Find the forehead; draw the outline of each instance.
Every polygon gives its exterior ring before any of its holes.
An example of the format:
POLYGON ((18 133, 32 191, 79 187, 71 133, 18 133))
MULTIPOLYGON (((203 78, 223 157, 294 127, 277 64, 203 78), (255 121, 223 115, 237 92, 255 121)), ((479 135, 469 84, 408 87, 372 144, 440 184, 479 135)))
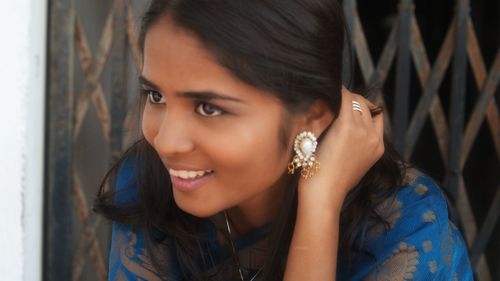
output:
POLYGON ((177 70, 173 74, 188 68, 195 71, 193 75, 197 74, 197 69, 201 71, 205 69, 218 70, 218 66, 213 57, 192 34, 188 31, 179 27, 172 22, 168 16, 163 16, 154 24, 150 27, 146 34, 144 49, 144 57, 143 74, 148 75, 147 71, 156 70, 161 70, 167 72, 171 70, 177 70))
POLYGON ((254 87, 240 80, 227 69, 219 64, 215 57, 197 38, 193 33, 178 26, 167 16, 163 16, 146 32, 144 51, 144 61, 142 69, 142 76, 167 91, 204 91, 209 90, 236 95, 243 98, 266 102, 272 101, 280 102, 275 96, 263 90, 254 87))

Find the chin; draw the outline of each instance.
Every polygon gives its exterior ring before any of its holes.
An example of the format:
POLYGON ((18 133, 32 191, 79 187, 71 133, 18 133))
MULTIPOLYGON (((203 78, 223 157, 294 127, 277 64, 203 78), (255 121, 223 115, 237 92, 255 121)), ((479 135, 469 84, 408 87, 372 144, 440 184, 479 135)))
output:
POLYGON ((185 212, 190 214, 196 217, 203 218, 207 218, 215 215, 221 210, 213 211, 212 211, 208 209, 202 209, 198 208, 194 209, 183 208, 179 206, 179 208, 185 212))
POLYGON ((175 202, 179 208, 183 211, 196 217, 203 218, 207 218, 215 215, 221 211, 223 210, 218 208, 213 208, 212 206, 205 204, 201 202, 187 201, 189 202, 180 202, 174 197, 175 202))

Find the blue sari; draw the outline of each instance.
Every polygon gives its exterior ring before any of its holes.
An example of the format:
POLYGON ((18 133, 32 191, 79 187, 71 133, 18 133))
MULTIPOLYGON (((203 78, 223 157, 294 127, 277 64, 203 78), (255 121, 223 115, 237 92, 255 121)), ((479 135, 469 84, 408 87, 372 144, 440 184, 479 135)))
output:
MULTIPOLYGON (((468 258, 467 248, 459 231, 449 219, 446 200, 441 190, 432 179, 422 174, 413 176, 408 185, 400 189, 394 197, 387 200, 377 208, 377 212, 388 221, 388 229, 376 223, 370 227, 365 238, 358 245, 365 254, 361 254, 348 265, 340 256, 336 280, 393 280, 397 281, 410 280, 473 280, 473 275, 468 258)), ((145 234, 140 230, 135 228, 113 223, 111 245, 109 259, 109 271, 108 280, 161 280, 153 266, 145 247, 145 234)), ((199 242, 200 252, 204 253, 198 260, 206 272, 220 276, 227 276, 226 280, 230 280, 234 265, 230 248, 216 220, 206 219, 203 226, 204 233, 199 242)), ((252 276, 258 272, 259 266, 265 259, 266 252, 265 248, 267 235, 272 225, 265 225, 238 238, 234 243, 245 276, 252 276)), ((137 185, 134 180, 132 161, 126 161, 120 168, 117 180, 117 203, 123 205, 138 203, 137 185)), ((169 275, 167 280, 178 281, 184 280, 175 253, 175 244, 166 238, 154 248, 164 257, 169 275)))

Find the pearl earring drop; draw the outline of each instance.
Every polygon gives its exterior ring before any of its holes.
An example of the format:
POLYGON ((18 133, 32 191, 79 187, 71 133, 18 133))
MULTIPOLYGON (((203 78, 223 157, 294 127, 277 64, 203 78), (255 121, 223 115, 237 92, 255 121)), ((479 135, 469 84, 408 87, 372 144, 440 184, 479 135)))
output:
POLYGON ((312 177, 320 168, 320 163, 316 159, 315 153, 317 146, 317 140, 314 134, 308 131, 304 131, 299 134, 295 139, 294 146, 294 150, 296 154, 293 158, 292 162, 289 163, 288 168, 288 174, 294 174, 295 170, 301 167, 301 175, 306 179, 312 177))

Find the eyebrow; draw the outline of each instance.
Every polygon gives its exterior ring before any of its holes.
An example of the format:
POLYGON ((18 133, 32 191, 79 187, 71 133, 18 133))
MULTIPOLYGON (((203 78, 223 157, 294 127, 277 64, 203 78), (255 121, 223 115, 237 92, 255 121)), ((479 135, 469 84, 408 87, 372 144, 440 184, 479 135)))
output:
MULTIPOLYGON (((210 91, 186 91, 188 92, 184 92, 176 93, 176 96, 200 100, 207 100, 207 101, 216 99, 220 100, 224 100, 243 103, 243 100, 233 97, 217 93, 210 91)), ((139 83, 155 89, 159 89, 160 88, 153 83, 142 76, 139 76, 139 83)))

